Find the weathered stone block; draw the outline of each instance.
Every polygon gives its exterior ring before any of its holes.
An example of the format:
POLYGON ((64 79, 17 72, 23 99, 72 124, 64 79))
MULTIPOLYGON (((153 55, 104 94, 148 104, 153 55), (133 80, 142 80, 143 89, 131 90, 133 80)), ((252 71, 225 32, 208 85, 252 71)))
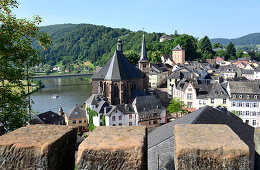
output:
POLYGON ((121 169, 147 169, 147 146, 146 127, 139 126, 121 127, 101 127, 96 128, 79 146, 77 162, 77 170, 84 169, 104 169, 108 170, 121 169))
POLYGON ((255 150, 255 169, 260 169, 260 128, 255 128, 254 134, 255 150))
POLYGON ((180 124, 174 126, 174 132, 175 140, 174 144, 175 148, 174 153, 175 169, 181 170, 200 169, 249 169, 249 149, 247 145, 226 125, 208 124, 180 124))
POLYGON ((1 136, 0 137, 0 169, 54 169, 74 169, 75 159, 75 153, 76 131, 69 127, 64 125, 28 125, 28 126, 20 128, 14 131, 1 136))

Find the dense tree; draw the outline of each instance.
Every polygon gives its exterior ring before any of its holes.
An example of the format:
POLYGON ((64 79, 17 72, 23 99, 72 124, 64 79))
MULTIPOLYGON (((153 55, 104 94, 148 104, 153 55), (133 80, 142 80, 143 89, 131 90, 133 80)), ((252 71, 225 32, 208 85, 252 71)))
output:
POLYGON ((11 8, 17 8, 18 3, 14 0, 2 0, 0 3, 0 19, 1 23, 0 28, 0 79, 1 83, 0 94, 0 121, 4 126, 7 131, 10 131, 25 125, 28 121, 31 116, 27 112, 31 110, 29 100, 26 96, 26 91, 24 86, 23 80, 27 79, 27 84, 29 85, 29 81, 30 76, 29 72, 27 72, 30 67, 34 66, 39 63, 40 59, 38 55, 38 51, 31 47, 31 43, 39 43, 42 47, 46 48, 50 41, 50 37, 45 33, 40 33, 37 26, 41 22, 41 18, 37 16, 31 21, 24 19, 19 19, 12 13, 11 8))
POLYGON ((196 54, 197 46, 197 40, 192 36, 185 34, 184 34, 174 39, 174 44, 173 42, 174 47, 178 45, 178 44, 182 46, 185 50, 186 58, 186 60, 192 61, 192 60, 196 59, 197 52, 196 54))
POLYGON ((229 60, 230 57, 234 57, 235 59, 236 55, 236 50, 234 45, 231 41, 225 48, 226 48, 226 54, 229 60))
POLYGON ((185 103, 178 98, 174 98, 172 99, 171 99, 170 103, 167 109, 168 113, 179 113, 183 114, 187 113, 187 110, 186 110, 182 108, 186 106, 185 103))
POLYGON ((226 50, 219 50, 215 52, 215 56, 219 56, 224 57, 226 56, 226 50))
POLYGON ((212 46, 213 49, 218 48, 223 48, 223 45, 219 43, 214 42, 212 46))
POLYGON ((150 62, 153 63, 157 63, 161 62, 161 57, 162 55, 160 51, 155 51, 151 53, 150 62))
POLYGON ((124 53, 125 55, 132 64, 137 64, 140 58, 140 54, 137 53, 133 51, 128 51, 124 53))
POLYGON ((198 47, 202 54, 207 53, 205 54, 212 53, 213 53, 212 48, 211 42, 210 41, 208 37, 206 36, 200 40, 198 44, 198 47))
POLYGON ((242 50, 238 50, 236 53, 237 58, 242 58, 244 53, 243 52, 242 50))

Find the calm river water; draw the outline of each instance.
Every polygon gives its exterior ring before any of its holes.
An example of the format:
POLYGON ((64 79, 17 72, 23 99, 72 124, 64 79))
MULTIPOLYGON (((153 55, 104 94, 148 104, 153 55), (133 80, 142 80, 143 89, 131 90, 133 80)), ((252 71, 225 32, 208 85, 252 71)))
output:
POLYGON ((89 80, 87 80, 84 78, 59 78, 55 79, 42 79, 42 81, 45 85, 45 87, 41 89, 37 92, 31 94, 31 99, 33 100, 34 104, 32 104, 32 109, 38 113, 42 113, 48 111, 52 111, 58 113, 59 108, 62 107, 64 111, 65 112, 76 105, 77 104, 83 104, 86 99, 91 95, 91 92, 92 88, 89 80), (57 94, 58 98, 54 99, 52 98, 53 94, 57 94))

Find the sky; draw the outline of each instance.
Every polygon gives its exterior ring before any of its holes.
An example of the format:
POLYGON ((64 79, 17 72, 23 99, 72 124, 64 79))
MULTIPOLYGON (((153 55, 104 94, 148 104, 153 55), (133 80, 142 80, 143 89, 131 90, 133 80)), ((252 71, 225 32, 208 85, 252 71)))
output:
POLYGON ((76 23, 74 24, 84 23, 107 26, 115 28, 126 28, 135 31, 144 29, 147 32, 161 32, 169 34, 173 34, 176 29, 179 34, 185 33, 196 37, 201 38, 207 35, 210 38, 237 38, 252 33, 260 32, 260 0, 174 0, 18 0, 19 8, 14 10, 13 11, 18 18, 23 18, 32 19, 32 16, 38 15, 44 19, 40 26, 69 23, 76 23))

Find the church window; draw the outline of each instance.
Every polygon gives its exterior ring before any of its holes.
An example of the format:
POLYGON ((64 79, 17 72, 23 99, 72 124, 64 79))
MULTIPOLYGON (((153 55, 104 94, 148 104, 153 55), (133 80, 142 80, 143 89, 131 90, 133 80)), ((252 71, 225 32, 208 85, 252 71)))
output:
POLYGON ((136 85, 134 81, 131 86, 131 90, 136 90, 136 85))
POLYGON ((119 89, 117 84, 115 84, 114 87, 114 97, 119 97, 119 89))

